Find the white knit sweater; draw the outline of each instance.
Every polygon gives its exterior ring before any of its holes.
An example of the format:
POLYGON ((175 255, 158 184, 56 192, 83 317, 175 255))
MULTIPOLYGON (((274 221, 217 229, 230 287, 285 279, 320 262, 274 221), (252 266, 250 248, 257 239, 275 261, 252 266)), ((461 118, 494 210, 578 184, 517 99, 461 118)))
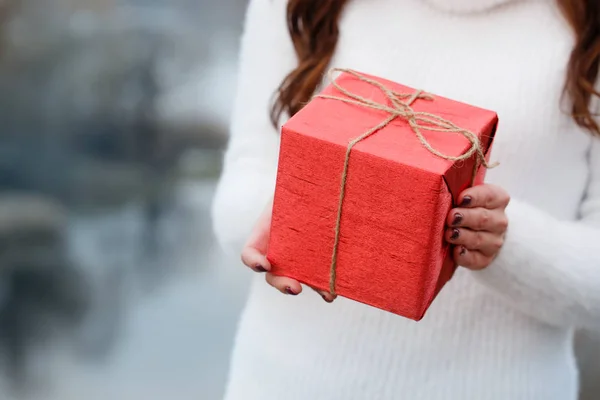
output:
MULTIPOLYGON (((500 122, 492 158, 502 165, 488 173, 488 182, 503 186, 514 198, 507 210, 510 222, 505 246, 496 261, 482 273, 460 269, 434 302, 425 318, 418 323, 342 298, 329 305, 309 289, 297 297, 283 295, 266 285, 261 275, 254 280, 234 348, 227 400, 299 400, 458 399, 463 400, 576 399, 578 376, 572 348, 573 330, 578 327, 600 328, 600 141, 583 132, 559 107, 568 57, 573 43, 572 33, 552 0, 350 0, 341 23, 341 37, 333 65, 355 69, 499 112, 500 122)), ((251 0, 242 45, 239 87, 224 171, 214 203, 215 234, 225 247, 238 254, 259 213, 273 194, 278 151, 278 135, 268 121, 268 109, 273 91, 296 62, 285 24, 285 0, 251 0)))

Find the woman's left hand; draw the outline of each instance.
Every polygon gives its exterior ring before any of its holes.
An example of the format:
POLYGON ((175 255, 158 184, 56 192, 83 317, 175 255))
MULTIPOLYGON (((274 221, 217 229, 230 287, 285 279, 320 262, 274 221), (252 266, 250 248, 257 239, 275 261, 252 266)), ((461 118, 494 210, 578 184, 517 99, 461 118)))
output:
POLYGON ((445 237, 448 242, 455 245, 454 252, 454 258, 457 264, 473 270, 480 270, 489 266, 503 246, 504 238, 508 225, 508 220, 504 212, 509 202, 510 198, 507 192, 498 186, 485 184, 470 188, 461 193, 458 200, 459 207, 451 210, 447 219, 447 227, 445 237))

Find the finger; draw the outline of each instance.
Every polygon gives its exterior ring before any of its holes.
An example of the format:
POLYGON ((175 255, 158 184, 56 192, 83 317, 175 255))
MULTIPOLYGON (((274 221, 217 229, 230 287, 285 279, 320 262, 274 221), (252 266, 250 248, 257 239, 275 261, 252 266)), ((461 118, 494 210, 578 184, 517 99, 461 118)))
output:
POLYGON ((271 266, 266 256, 257 249, 253 247, 247 246, 242 250, 241 258, 243 263, 254 271, 260 273, 266 272, 271 270, 271 266))
POLYGON ((255 226, 242 251, 241 259, 244 264, 252 269, 256 272, 263 272, 270 271, 271 266, 266 256, 270 235, 271 215, 272 216, 270 203, 259 218, 255 226))
POLYGON ((272 207, 270 203, 260 216, 255 225, 245 245, 247 247, 251 247, 256 249, 263 254, 266 254, 270 237, 270 229, 272 214, 272 207))
POLYGON ((487 256, 480 252, 475 250, 469 250, 463 246, 457 246, 454 250, 454 259, 458 265, 459 265, 472 270, 481 270, 489 266, 493 260, 493 257, 487 256))
POLYGON ((336 295, 332 295, 330 292, 321 290, 311 287, 314 291, 318 293, 323 299, 325 301, 329 303, 331 303, 335 300, 337 296, 336 295))
POLYGON ((498 208, 505 209, 510 201, 510 197, 506 191, 498 186, 486 184, 468 188, 459 195, 458 202, 459 206, 465 208, 473 208, 480 207, 490 209, 498 208))
POLYGON ((272 273, 266 273, 266 280, 268 284, 274 287, 284 294, 291 295, 297 295, 302 292, 302 288, 301 284, 297 281, 293 279, 286 277, 273 275, 272 273))
POLYGON ((503 233, 507 230, 508 224, 508 220, 502 209, 495 209, 491 210, 479 207, 474 209, 462 208, 453 209, 449 214, 447 220, 448 227, 463 227, 478 231, 487 231, 495 233, 503 233))
POLYGON ((502 235, 484 231, 475 231, 465 228, 448 228, 445 233, 446 239, 450 244, 461 245, 465 247, 469 250, 476 250, 487 256, 495 256, 501 248, 503 244, 503 239, 502 235))

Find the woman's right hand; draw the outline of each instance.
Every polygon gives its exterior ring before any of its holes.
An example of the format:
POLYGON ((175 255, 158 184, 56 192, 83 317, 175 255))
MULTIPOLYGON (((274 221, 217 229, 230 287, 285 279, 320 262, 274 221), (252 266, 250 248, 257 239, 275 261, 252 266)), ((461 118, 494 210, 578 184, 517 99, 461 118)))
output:
MULTIPOLYGON (((243 263, 257 273, 266 273, 266 282, 286 295, 298 295, 302 290, 302 285, 297 281, 291 278, 271 274, 271 265, 266 257, 270 235, 270 231, 272 211, 272 203, 271 201, 261 215, 242 251, 241 259, 243 263)), ((335 299, 329 292, 316 290, 323 298, 326 302, 331 302, 335 299)))

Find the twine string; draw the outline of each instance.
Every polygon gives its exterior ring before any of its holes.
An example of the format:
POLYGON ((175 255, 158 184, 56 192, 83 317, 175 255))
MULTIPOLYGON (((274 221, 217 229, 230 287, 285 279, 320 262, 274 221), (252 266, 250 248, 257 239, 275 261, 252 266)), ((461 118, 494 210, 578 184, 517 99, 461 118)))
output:
POLYGON ((415 111, 411 105, 418 100, 433 100, 433 96, 417 89, 414 93, 400 93, 392 90, 380 82, 348 69, 334 68, 329 71, 328 78, 332 85, 346 97, 318 94, 318 98, 329 99, 382 111, 390 114, 387 118, 377 125, 369 129, 359 136, 349 141, 346 150, 343 169, 340 181, 340 192, 337 210, 334 241, 331 259, 329 289, 332 296, 336 296, 337 265, 342 213, 348 175, 348 170, 351 151, 355 145, 384 128, 397 118, 401 118, 406 121, 422 145, 431 153, 440 158, 452 161, 460 161, 468 159, 474 155, 476 158, 471 179, 471 185, 473 185, 479 167, 492 168, 497 165, 488 163, 480 141, 477 135, 470 131, 459 127, 450 121, 431 113, 415 111), (460 134, 470 142, 469 148, 462 154, 457 156, 445 154, 433 147, 421 131, 431 131, 460 134), (392 105, 380 103, 352 92, 341 86, 334 78, 333 74, 337 72, 345 72, 364 82, 381 90, 392 105))

